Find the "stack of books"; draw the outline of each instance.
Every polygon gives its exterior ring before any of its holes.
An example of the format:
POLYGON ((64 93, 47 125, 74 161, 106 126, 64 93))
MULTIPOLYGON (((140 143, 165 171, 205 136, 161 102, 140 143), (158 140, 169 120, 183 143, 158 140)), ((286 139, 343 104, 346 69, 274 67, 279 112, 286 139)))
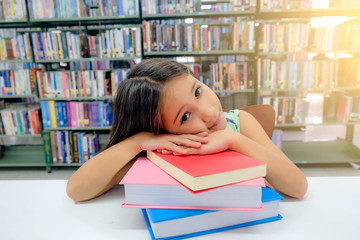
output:
POLYGON ((278 211, 279 202, 283 199, 277 192, 266 186, 263 178, 266 173, 266 164, 234 151, 228 151, 207 155, 178 156, 149 151, 146 157, 139 157, 120 183, 124 185, 125 193, 125 200, 122 206, 129 208, 141 208, 152 239, 180 239, 262 223, 282 219, 278 211))

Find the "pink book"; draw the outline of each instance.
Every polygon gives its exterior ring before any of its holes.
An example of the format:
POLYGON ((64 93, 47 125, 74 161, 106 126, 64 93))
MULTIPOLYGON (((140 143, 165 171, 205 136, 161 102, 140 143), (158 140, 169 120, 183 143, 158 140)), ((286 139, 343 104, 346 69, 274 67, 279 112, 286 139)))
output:
POLYGON ((77 115, 77 111, 76 106, 77 102, 69 102, 70 106, 71 115, 70 113, 71 121, 71 127, 78 127, 79 125, 78 126, 77 115))
POLYGON ((139 157, 124 177, 120 183, 124 185, 125 189, 125 201, 122 207, 134 207, 141 208, 145 207, 158 208, 191 209, 228 210, 245 210, 262 211, 261 192, 261 188, 265 186, 263 178, 257 178, 250 180, 236 183, 221 187, 219 187, 204 191, 196 192, 191 191, 158 167, 145 157, 139 157))

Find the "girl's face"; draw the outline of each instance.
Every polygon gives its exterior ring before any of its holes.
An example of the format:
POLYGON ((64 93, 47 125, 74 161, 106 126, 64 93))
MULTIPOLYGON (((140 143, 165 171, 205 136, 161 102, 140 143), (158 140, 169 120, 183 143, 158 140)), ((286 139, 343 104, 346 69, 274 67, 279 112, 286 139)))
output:
POLYGON ((171 80, 165 84, 163 93, 161 99, 161 116, 162 126, 167 132, 177 134, 196 134, 202 132, 207 132, 209 133, 226 128, 226 121, 220 101, 216 95, 211 89, 189 74, 190 75, 182 75, 171 80))

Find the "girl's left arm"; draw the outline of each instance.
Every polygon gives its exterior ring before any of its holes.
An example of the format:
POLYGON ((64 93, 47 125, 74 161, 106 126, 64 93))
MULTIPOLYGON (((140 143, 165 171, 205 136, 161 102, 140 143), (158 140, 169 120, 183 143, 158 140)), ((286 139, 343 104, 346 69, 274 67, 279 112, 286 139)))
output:
POLYGON ((303 197, 306 193, 308 185, 306 178, 300 169, 275 145, 255 118, 250 114, 244 111, 240 111, 239 116, 240 122, 241 134, 229 134, 228 139, 229 149, 240 152, 251 157, 267 164, 267 173, 266 178, 272 186, 279 191, 292 197, 299 198, 303 197))

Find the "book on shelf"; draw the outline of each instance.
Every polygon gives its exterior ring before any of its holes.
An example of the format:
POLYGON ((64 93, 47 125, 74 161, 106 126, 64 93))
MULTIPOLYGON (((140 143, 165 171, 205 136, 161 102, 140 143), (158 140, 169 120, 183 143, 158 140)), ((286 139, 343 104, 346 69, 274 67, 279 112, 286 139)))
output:
POLYGON ((40 101, 42 118, 43 120, 44 128, 71 127, 106 127, 111 126, 113 118, 112 106, 110 102, 79 102, 71 101, 67 102, 61 101, 40 101))
POLYGON ((23 95, 37 95, 36 84, 36 76, 39 69, 15 69, 13 70, 0 70, 0 96, 7 96, 12 95, 12 96, 16 95, 21 97, 23 95))
POLYGON ((144 21, 143 24, 144 48, 145 52, 178 51, 206 51, 229 50, 254 50, 254 22, 245 17, 238 21, 224 26, 209 25, 195 22, 191 24, 187 24, 185 21, 180 19, 170 20, 144 21))
POLYGON ((37 74, 39 94, 41 98, 58 98, 94 97, 115 96, 117 88, 121 81, 125 79, 129 69, 112 69, 114 70, 103 71, 105 70, 89 71, 38 71, 37 74))
POLYGON ((262 211, 261 192, 261 188, 265 186, 263 178, 257 178, 250 180, 202 191, 196 192, 189 191, 189 189, 185 187, 145 157, 139 157, 121 181, 120 184, 124 184, 125 194, 125 199, 123 207, 144 208, 195 209, 217 209, 257 211, 262 211))
POLYGON ((62 28, 56 31, 40 32, 32 32, 30 35, 32 40, 34 53, 36 60, 85 59, 90 57, 105 58, 137 57, 141 56, 141 27, 123 27, 98 31, 97 35, 92 35, 82 32, 78 33, 78 30, 69 28, 62 28))
POLYGON ((1 1, 0 2, 0 20, 4 19, 5 20, 26 20, 27 14, 27 12, 25 0, 3 0, 1 1))
POLYGON ((80 163, 84 163, 97 154, 100 150, 99 135, 95 133, 85 132, 63 131, 43 131, 42 134, 44 144, 46 164, 63 164, 80 163))
POLYGON ((29 0, 30 17, 34 19, 51 18, 69 18, 92 17, 122 16, 129 16, 133 15, 138 14, 138 5, 137 0, 118 0, 116 1, 106 0, 41 0, 29 0))
POLYGON ((238 182, 266 176, 266 164, 242 154, 234 151, 227 150, 219 153, 203 155, 194 155, 178 156, 170 154, 164 154, 153 151, 147 151, 147 157, 158 166, 181 183, 193 191, 197 191, 205 189, 212 188, 238 182))
POLYGON ((279 203, 283 198, 282 196, 270 188, 262 188, 262 200, 264 207, 264 211, 238 211, 196 210, 162 209, 142 209, 143 213, 148 229, 153 240, 158 239, 180 239, 198 236, 243 227, 282 219, 282 217, 279 213, 279 203))
POLYGON ((237 63, 233 62, 234 63, 216 63, 210 65, 210 71, 211 83, 210 87, 214 90, 238 90, 253 89, 252 82, 248 81, 248 62, 237 63))
POLYGON ((30 46, 30 42, 29 33, 22 33, 24 34, 15 33, 15 31, 10 31, 12 32, 6 32, 9 33, 4 36, 2 36, 2 32, 0 32, 0 60, 27 60, 31 61, 32 59, 32 55, 30 46), (14 32, 15 34, 12 33, 14 32))
POLYGON ((15 106, 4 109, 0 111, 1 130, 2 134, 9 135, 32 135, 41 133, 41 125, 39 113, 39 107, 21 107, 15 106))
POLYGON ((341 122, 347 123, 348 122, 359 122, 360 120, 359 113, 360 115, 360 99, 358 95, 351 96, 349 95, 341 94, 338 99, 338 101, 336 113, 336 119, 341 122))

